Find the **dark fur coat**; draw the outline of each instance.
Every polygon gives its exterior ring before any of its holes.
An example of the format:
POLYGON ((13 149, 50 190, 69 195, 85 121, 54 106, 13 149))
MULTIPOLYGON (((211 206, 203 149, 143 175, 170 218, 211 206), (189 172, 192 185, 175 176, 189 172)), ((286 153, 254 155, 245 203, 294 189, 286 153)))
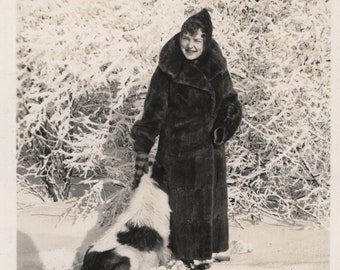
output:
POLYGON ((145 102, 143 118, 133 125, 131 136, 135 139, 134 151, 142 151, 148 153, 155 142, 155 138, 159 135, 159 143, 156 158, 156 163, 165 168, 171 210, 171 226, 170 247, 176 258, 199 259, 211 258, 212 253, 228 250, 227 196, 226 177, 225 143, 235 132, 241 120, 241 106, 236 92, 233 87, 226 63, 218 44, 213 40, 204 54, 195 62, 187 61, 180 50, 178 43, 179 33, 166 43, 160 54, 159 64, 153 75, 145 102))

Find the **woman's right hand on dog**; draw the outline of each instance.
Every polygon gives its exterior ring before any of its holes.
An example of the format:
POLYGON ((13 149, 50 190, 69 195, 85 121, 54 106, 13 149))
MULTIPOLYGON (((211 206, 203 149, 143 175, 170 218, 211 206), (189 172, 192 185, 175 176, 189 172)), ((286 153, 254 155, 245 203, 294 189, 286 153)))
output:
POLYGON ((135 172, 134 179, 132 185, 132 189, 133 189, 137 188, 144 173, 148 173, 149 169, 149 163, 148 165, 149 158, 147 153, 143 152, 137 152, 135 162, 135 172))

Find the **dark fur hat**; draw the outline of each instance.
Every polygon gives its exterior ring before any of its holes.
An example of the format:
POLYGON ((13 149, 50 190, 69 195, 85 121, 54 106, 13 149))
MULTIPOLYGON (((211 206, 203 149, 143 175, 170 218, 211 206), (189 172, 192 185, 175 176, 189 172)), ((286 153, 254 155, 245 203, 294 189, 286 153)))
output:
POLYGON ((203 26, 205 34, 206 34, 206 38, 205 42, 207 43, 205 45, 206 49, 210 45, 212 38, 213 27, 212 23, 211 18, 207 9, 202 9, 200 12, 193 15, 187 19, 184 23, 182 27, 182 32, 185 25, 192 22, 197 22, 198 24, 203 26))

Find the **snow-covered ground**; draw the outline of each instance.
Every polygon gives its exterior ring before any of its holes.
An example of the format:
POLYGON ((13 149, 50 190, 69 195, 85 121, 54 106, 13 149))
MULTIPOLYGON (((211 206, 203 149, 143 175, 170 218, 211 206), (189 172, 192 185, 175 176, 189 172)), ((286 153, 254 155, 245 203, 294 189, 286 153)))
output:
MULTIPOLYGON (((329 269, 329 231, 324 227, 313 224, 304 224, 304 226, 290 226, 278 223, 269 219, 256 225, 243 224, 244 230, 239 226, 230 226, 231 244, 231 261, 223 263, 215 263, 211 269, 216 270, 222 269, 239 270, 271 269, 288 270, 318 270, 329 269)), ((19 198, 19 206, 17 221, 17 270, 24 270, 65 270, 78 269, 73 266, 78 264, 88 246, 96 237, 102 233, 104 229, 96 226, 97 216, 93 215, 84 220, 78 220, 74 223, 69 217, 58 224, 60 215, 65 209, 62 203, 55 204, 41 203, 30 200, 30 204, 27 204, 27 197, 25 205, 21 204, 19 198)))

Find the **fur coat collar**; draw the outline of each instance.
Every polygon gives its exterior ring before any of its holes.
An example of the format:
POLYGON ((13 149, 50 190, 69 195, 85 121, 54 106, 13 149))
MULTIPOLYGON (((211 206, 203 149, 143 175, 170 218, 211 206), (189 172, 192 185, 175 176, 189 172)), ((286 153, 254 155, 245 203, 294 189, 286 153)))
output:
POLYGON ((159 66, 162 71, 167 74, 177 83, 188 85, 203 90, 210 92, 214 91, 210 83, 216 76, 226 71, 227 67, 226 60, 223 56, 218 44, 212 38, 212 42, 200 58, 196 61, 187 61, 181 51, 179 45, 179 32, 165 44, 160 53, 159 66))

